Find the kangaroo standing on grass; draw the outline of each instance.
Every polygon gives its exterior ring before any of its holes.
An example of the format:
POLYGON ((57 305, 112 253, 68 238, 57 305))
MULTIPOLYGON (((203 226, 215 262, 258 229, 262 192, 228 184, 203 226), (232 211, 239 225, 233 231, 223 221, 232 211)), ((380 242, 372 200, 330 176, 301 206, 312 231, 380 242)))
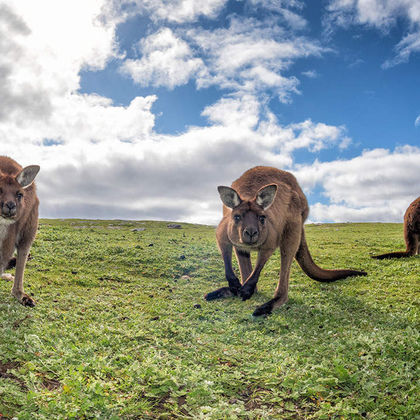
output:
POLYGON ((253 315, 259 316, 271 313, 273 309, 287 302, 290 270, 294 257, 305 273, 315 281, 330 282, 350 276, 367 275, 365 271, 343 270, 326 270, 317 266, 312 259, 305 239, 304 224, 309 212, 307 200, 296 179, 292 174, 275 168, 259 166, 246 171, 241 177, 232 183, 232 187, 219 186, 218 190, 223 204, 223 217, 216 231, 217 241, 224 261, 226 278, 229 286, 221 288, 206 295, 206 301, 228 296, 239 295, 244 300, 249 299, 255 291, 259 276, 265 264, 279 246, 281 255, 281 264, 280 279, 273 299, 256 308, 253 315), (232 268, 232 248, 234 248, 239 265, 242 281, 241 285, 232 268), (252 269, 250 251, 258 251, 256 266, 252 269))
POLYGON ((376 256, 372 256, 372 258, 378 259, 397 258, 408 257, 420 254, 420 197, 419 197, 411 203, 407 209, 404 216, 404 236, 406 244, 406 252, 396 252, 388 253, 376 256))
POLYGON ((31 307, 35 306, 35 301, 24 292, 23 285, 24 270, 31 245, 35 237, 38 224, 38 209, 39 201, 36 194, 36 188, 33 182, 40 168, 37 164, 23 168, 16 162, 8 157, 0 156, 0 274, 2 278, 14 281, 12 295, 16 297, 21 304, 31 307), (10 274, 4 274, 4 269, 8 266, 15 249, 17 250, 15 278, 10 274))

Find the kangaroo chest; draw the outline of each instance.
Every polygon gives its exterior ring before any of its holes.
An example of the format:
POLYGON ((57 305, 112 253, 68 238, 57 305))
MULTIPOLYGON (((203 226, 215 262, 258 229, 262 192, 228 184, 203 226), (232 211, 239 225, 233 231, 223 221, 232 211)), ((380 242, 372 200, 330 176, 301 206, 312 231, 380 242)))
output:
POLYGON ((12 223, 2 218, 0 218, 0 262, 2 261, 3 257, 3 249, 9 230, 10 227, 12 223))

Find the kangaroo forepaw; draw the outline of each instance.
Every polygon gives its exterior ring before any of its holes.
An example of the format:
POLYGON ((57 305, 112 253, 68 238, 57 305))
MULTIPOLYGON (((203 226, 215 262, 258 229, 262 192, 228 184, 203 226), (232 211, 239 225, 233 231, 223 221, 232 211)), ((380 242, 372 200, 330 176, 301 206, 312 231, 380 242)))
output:
POLYGON ((252 295, 253 295, 255 291, 255 287, 251 287, 244 285, 239 291, 239 295, 242 299, 244 301, 250 299, 252 295))
POLYGON ((210 301, 214 300, 229 297, 234 296, 238 293, 234 293, 229 287, 223 287, 207 294, 204 296, 205 300, 210 301))
POLYGON ((232 278, 227 278, 229 288, 234 295, 238 295, 238 292, 239 290, 242 286, 238 278, 234 277, 232 278))

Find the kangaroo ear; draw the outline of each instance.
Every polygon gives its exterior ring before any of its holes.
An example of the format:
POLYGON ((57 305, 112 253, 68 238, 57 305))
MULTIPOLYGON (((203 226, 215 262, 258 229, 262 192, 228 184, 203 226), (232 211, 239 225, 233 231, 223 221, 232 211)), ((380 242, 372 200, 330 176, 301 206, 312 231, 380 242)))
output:
POLYGON ((220 195, 220 197, 224 205, 228 207, 233 209, 234 208, 241 204, 242 201, 238 194, 233 188, 224 186, 218 186, 218 190, 220 195))
POLYGON ((260 206, 265 210, 267 210, 272 204, 276 195, 277 189, 277 185, 275 184, 271 184, 261 188, 257 193, 256 198, 256 203, 260 206))
POLYGON ((26 188, 31 185, 34 180, 40 169, 40 166, 36 165, 31 165, 22 169, 22 170, 16 177, 16 181, 20 184, 22 188, 26 188))

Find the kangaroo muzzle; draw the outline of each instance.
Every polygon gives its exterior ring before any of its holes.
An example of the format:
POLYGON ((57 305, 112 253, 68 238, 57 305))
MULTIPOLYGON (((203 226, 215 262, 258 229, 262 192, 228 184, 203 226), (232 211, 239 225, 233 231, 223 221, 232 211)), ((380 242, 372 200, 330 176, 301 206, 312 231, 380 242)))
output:
POLYGON ((252 227, 248 227, 244 229, 243 232, 242 237, 243 235, 243 241, 248 244, 252 244, 256 242, 257 242, 259 234, 258 230, 256 228, 252 227))
POLYGON ((1 208, 1 214, 3 217, 10 218, 15 216, 17 212, 17 210, 16 203, 12 201, 9 201, 5 203, 4 202, 1 208))

